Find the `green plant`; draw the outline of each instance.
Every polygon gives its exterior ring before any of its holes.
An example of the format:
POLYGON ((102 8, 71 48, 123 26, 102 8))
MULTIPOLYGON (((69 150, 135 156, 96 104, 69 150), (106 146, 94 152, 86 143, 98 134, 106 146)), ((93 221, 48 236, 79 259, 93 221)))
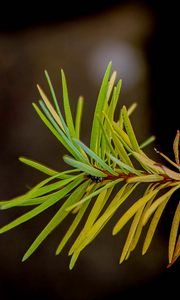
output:
MULTIPOLYGON (((146 155, 142 149, 154 140, 154 135, 140 145, 137 140, 129 117, 137 105, 133 104, 128 110, 124 105, 120 110, 119 117, 116 121, 114 116, 121 88, 121 79, 115 85, 116 71, 110 77, 111 67, 110 62, 104 76, 96 104, 93 120, 89 147, 80 141, 80 133, 83 104, 83 98, 79 97, 77 104, 76 116, 74 121, 71 112, 66 81, 63 70, 61 71, 62 81, 64 117, 59 107, 54 90, 47 72, 45 74, 51 93, 54 104, 53 106, 41 88, 37 86, 41 96, 39 107, 33 102, 34 108, 41 119, 54 135, 70 154, 63 157, 64 161, 72 168, 67 171, 56 171, 35 161, 20 156, 20 161, 46 174, 47 178, 28 191, 24 194, 13 199, 0 202, 1 210, 21 206, 30 206, 31 210, 0 229, 1 234, 31 219, 58 202, 60 206, 58 211, 38 236, 27 251, 22 260, 26 260, 46 238, 70 213, 74 213, 74 220, 56 250, 56 254, 60 253, 81 221, 89 205, 91 209, 86 219, 83 227, 69 251, 71 256, 70 269, 72 269, 80 253, 88 244, 92 242, 115 213, 121 213, 120 207, 129 197, 137 187, 143 183, 147 185, 146 191, 120 218, 113 228, 113 235, 117 234, 130 219, 133 219, 130 228, 120 259, 120 263, 129 257, 130 253, 135 249, 144 226, 151 220, 141 253, 145 254, 150 244, 162 213, 174 192, 180 188, 180 175, 179 154, 178 150, 180 137, 178 130, 173 146, 175 157, 175 162, 156 150, 176 171, 170 169, 163 164, 154 161, 146 155), (118 192, 111 197, 115 186, 119 187, 118 192)), ((180 256, 180 237, 178 233, 180 217, 180 201, 175 212, 171 228, 169 242, 169 266, 180 256)))

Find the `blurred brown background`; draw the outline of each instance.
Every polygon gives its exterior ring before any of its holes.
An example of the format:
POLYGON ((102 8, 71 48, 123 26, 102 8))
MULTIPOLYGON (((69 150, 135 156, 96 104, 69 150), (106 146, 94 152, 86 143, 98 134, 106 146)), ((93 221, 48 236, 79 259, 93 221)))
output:
MULTIPOLYGON (((122 78, 123 84, 120 99, 122 104, 129 106, 134 101, 138 101, 138 107, 132 119, 140 141, 153 133, 158 137, 154 145, 172 158, 172 143, 179 124, 179 105, 177 80, 175 75, 177 60, 174 34, 178 30, 174 23, 176 10, 174 6, 162 7, 158 1, 109 1, 65 3, 59 2, 58 5, 52 1, 39 9, 31 2, 19 6, 2 9, 0 23, 0 126, 1 140, 0 163, 0 199, 7 199, 25 192, 26 189, 45 177, 23 165, 16 159, 22 155, 38 160, 60 170, 66 167, 61 158, 65 151, 42 123, 34 111, 31 104, 39 99, 36 87, 37 82, 47 91, 47 85, 44 78, 44 69, 48 70, 60 100, 61 94, 60 68, 64 68, 67 78, 73 110, 79 95, 83 95, 85 99, 82 140, 88 143, 93 112, 101 80, 108 62, 112 60, 113 66, 118 72, 118 78, 122 78)), ((15 297, 19 299, 42 299, 46 300, 67 299, 79 300, 116 299, 132 295, 143 299, 147 294, 152 296, 159 291, 164 295, 175 296, 178 290, 176 282, 179 274, 179 262, 170 269, 166 270, 168 237, 174 207, 172 203, 166 211, 148 253, 142 258, 141 253, 141 245, 128 261, 119 266, 118 260, 128 228, 115 238, 110 235, 117 216, 107 226, 97 239, 83 252, 74 270, 70 272, 68 268, 67 246, 60 256, 55 257, 54 253, 60 239, 71 220, 67 220, 48 238, 28 261, 22 264, 20 260, 27 248, 55 212, 54 208, 26 224, 0 236, 0 299, 9 300, 15 297)), ((1 226, 19 215, 20 210, 0 211, 0 220, 1 226)), ((151 146, 149 152, 158 159, 151 146)))

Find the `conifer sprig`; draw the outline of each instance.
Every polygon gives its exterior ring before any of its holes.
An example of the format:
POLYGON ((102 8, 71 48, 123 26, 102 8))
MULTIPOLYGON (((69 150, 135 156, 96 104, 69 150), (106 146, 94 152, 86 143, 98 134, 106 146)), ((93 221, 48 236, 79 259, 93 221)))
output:
MULTIPOLYGON (((83 225, 79 234, 69 250, 71 256, 70 269, 72 269, 82 250, 93 241, 115 213, 121 215, 118 221, 114 226, 112 233, 114 235, 120 232, 127 223, 132 220, 128 235, 120 257, 120 263, 127 259, 136 247, 144 227, 148 227, 141 254, 145 254, 149 247, 160 219, 165 208, 172 196, 180 187, 179 143, 180 137, 178 130, 173 145, 175 161, 170 160, 167 156, 155 149, 158 154, 171 165, 172 169, 149 158, 143 150, 150 143, 154 141, 154 135, 139 145, 131 122, 130 116, 136 107, 136 103, 128 108, 122 107, 119 114, 119 119, 114 119, 122 83, 120 79, 116 84, 116 72, 111 73, 111 61, 106 70, 100 89, 94 113, 89 146, 84 144, 80 139, 81 121, 83 114, 83 98, 79 96, 75 118, 72 114, 65 75, 61 69, 64 114, 60 109, 54 89, 47 71, 45 74, 54 104, 54 106, 38 84, 38 88, 41 98, 39 105, 32 103, 40 118, 67 151, 63 159, 72 168, 67 171, 54 170, 38 162, 24 157, 20 157, 21 162, 46 174, 46 179, 39 183, 23 195, 10 200, 0 201, 0 209, 7 209, 22 206, 29 206, 30 210, 0 229, 1 234, 33 218, 58 202, 61 206, 54 216, 40 233, 24 255, 23 261, 30 257, 46 238, 69 214, 73 213, 74 219, 69 228, 57 247, 56 255, 61 252, 83 219, 83 225), (129 197, 133 198, 133 191, 143 183, 147 185, 145 193, 131 205, 129 209, 122 215, 121 206, 129 197), (118 192, 112 197, 114 186, 118 186, 118 192), (90 205, 90 211, 88 216, 86 210, 90 205)), ((168 252, 170 267, 180 255, 180 237, 179 233, 180 213, 180 202, 178 202, 174 215, 170 232, 168 252)))

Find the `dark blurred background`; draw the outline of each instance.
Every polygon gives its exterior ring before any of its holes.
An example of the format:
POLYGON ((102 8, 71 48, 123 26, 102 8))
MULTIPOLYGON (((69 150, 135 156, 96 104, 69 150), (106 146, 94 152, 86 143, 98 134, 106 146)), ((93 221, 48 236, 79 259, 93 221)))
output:
MULTIPOLYGON (((179 86, 176 72, 179 61, 177 53, 178 29, 175 6, 173 1, 169 4, 159 1, 130 1, 96 1, 56 2, 52 1, 39 7, 32 2, 1 5, 0 22, 0 126, 1 140, 0 163, 0 199, 7 199, 25 192, 26 189, 45 177, 40 174, 22 165, 17 158, 24 155, 40 161, 60 170, 65 168, 61 158, 65 151, 58 143, 41 122, 30 104, 37 101, 39 97, 36 87, 37 82, 47 91, 47 85, 44 78, 44 69, 48 70, 58 94, 61 98, 60 68, 63 68, 67 76, 73 110, 77 99, 80 94, 85 97, 82 140, 88 144, 90 126, 100 83, 107 64, 111 59, 114 67, 118 72, 118 78, 122 78, 123 82, 122 92, 120 97, 121 103, 129 106, 133 101, 138 101, 138 107, 132 119, 139 141, 152 134, 156 134, 155 146, 173 159, 172 144, 179 122, 179 86)), ((0 237, 0 300, 19 299, 38 299, 51 300, 62 299, 85 300, 118 299, 131 295, 141 298, 157 295, 174 297, 178 295, 177 279, 179 275, 179 261, 171 269, 166 269, 168 237, 175 204, 171 204, 165 212, 148 253, 141 257, 141 244, 129 260, 118 266, 118 260, 128 228, 115 238, 111 236, 111 231, 117 217, 108 225, 97 239, 82 254, 74 270, 70 272, 68 268, 69 259, 67 255, 68 248, 59 256, 55 258, 54 251, 71 220, 65 221, 46 241, 27 262, 21 264, 21 258, 28 247, 55 211, 53 208, 30 222, 7 233, 0 237)), ((19 209, 10 211, 1 211, 0 216, 1 226, 19 215, 19 209)), ((160 159, 150 146, 149 152, 155 159, 160 159)))

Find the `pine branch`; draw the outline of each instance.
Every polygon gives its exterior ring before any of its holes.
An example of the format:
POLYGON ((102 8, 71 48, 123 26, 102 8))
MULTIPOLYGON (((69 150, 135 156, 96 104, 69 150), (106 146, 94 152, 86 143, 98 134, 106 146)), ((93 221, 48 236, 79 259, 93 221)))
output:
MULTIPOLYGON (((7 209, 22 206, 29 206, 30 210, 0 229, 1 234, 28 221, 61 200, 65 198, 58 211, 40 233, 27 251, 22 260, 28 259, 46 238, 69 214, 73 213, 74 219, 62 240, 57 247, 56 255, 60 253, 83 219, 88 206, 93 203, 92 207, 80 232, 69 251, 71 256, 70 269, 73 268, 82 250, 93 241, 115 213, 120 214, 123 203, 133 196, 133 191, 143 183, 147 186, 145 193, 131 205, 129 209, 123 214, 115 225, 112 234, 117 234, 132 219, 130 229, 120 259, 120 263, 129 258, 131 252, 135 249, 144 228, 151 220, 141 254, 145 254, 150 245, 163 212, 168 202, 172 199, 172 195, 180 188, 180 180, 179 149, 180 135, 178 130, 173 145, 175 161, 173 161, 164 154, 155 149, 160 156, 171 165, 171 169, 147 156, 143 149, 154 141, 154 135, 139 145, 130 118, 136 107, 136 103, 128 108, 122 106, 118 120, 114 118, 122 83, 120 79, 115 85, 116 72, 111 73, 111 63, 109 63, 104 76, 96 104, 90 135, 90 146, 84 144, 80 139, 81 125, 81 120, 83 112, 83 97, 78 98, 76 115, 73 119, 66 80, 64 71, 61 69, 64 112, 64 116, 60 109, 49 75, 45 70, 45 74, 54 104, 48 99, 42 88, 38 86, 41 98, 39 105, 32 103, 40 118, 67 151, 67 155, 62 158, 72 168, 67 171, 56 171, 39 162, 23 157, 19 158, 21 162, 46 174, 47 178, 38 184, 22 196, 18 196, 10 200, 0 201, 0 209, 7 209), (111 197, 114 186, 118 186, 118 191, 115 196, 111 197)), ((178 234, 180 221, 180 202, 178 202, 171 226, 168 250, 169 256, 169 262, 168 267, 172 265, 180 255, 180 238, 178 234)))

